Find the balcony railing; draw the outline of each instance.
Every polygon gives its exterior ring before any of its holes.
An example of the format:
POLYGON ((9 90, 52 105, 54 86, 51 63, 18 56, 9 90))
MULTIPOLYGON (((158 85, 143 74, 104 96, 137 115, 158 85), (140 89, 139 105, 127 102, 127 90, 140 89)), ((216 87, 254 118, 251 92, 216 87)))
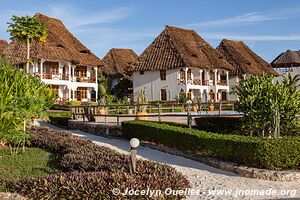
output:
POLYGON ((76 77, 76 82, 82 82, 91 83, 95 83, 96 82, 96 78, 94 77, 76 77))
POLYGON ((219 80, 218 83, 218 85, 227 86, 227 81, 225 80, 219 80))
MULTIPOLYGON (((214 85, 214 81, 212 80, 204 80, 198 79, 194 79, 192 80, 187 80, 187 84, 198 85, 206 86, 210 85, 214 85)), ((227 86, 227 81, 225 80, 219 80, 217 83, 217 85, 227 86)), ((178 82, 179 85, 184 85, 186 82, 186 80, 184 79, 179 79, 178 82)))

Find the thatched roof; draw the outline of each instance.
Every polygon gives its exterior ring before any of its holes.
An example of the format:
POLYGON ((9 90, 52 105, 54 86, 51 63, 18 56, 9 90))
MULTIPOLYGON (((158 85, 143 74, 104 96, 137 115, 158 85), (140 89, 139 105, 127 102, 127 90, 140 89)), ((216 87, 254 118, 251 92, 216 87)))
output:
MULTIPOLYGON (((31 59, 40 59, 42 58, 52 60, 63 60, 70 61, 78 65, 84 65, 97 66, 104 65, 104 63, 76 38, 70 33, 60 20, 56 19, 37 13, 35 16, 38 20, 44 23, 47 29, 47 37, 45 43, 41 43, 33 42, 31 49, 31 59)), ((14 64, 18 64, 26 62, 26 46, 24 43, 20 43, 16 41, 12 41, 4 52, 6 56, 10 58, 14 64)))
POLYGON ((0 40, 0 56, 2 54, 5 49, 8 45, 8 42, 5 40, 0 40))
POLYGON ((139 57, 137 62, 134 68, 135 71, 144 70, 151 70, 170 69, 184 67, 194 67, 207 69, 216 68, 228 69, 232 69, 232 67, 221 54, 220 54, 193 30, 184 29, 170 26, 167 26, 154 41, 144 51, 139 57))
POLYGON ((133 63, 137 60, 138 56, 134 51, 130 49, 118 48, 113 48, 109 50, 109 51, 103 59, 105 65, 101 70, 105 75, 112 76, 122 76, 126 77, 133 63))
POLYGON ((276 68, 277 67, 287 67, 296 66, 300 66, 300 49, 299 51, 295 51, 287 50, 287 51, 282 53, 274 59, 271 63, 272 66, 276 68))
POLYGON ((265 73, 271 74, 275 76, 279 74, 274 70, 273 69, 270 64, 251 50, 244 42, 240 41, 235 41, 231 40, 223 39, 219 45, 216 49, 216 50, 224 56, 231 64, 234 67, 229 73, 230 76, 238 75, 247 74, 257 75, 265 73))

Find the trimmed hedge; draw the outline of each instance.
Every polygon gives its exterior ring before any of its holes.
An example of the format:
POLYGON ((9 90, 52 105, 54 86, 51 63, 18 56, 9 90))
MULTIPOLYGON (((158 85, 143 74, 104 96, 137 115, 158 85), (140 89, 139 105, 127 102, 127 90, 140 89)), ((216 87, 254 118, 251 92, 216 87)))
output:
POLYGON ((15 185, 15 190, 19 193, 27 197, 35 199, 155 199, 181 199, 185 196, 168 196, 164 195, 160 197, 136 196, 116 196, 112 194, 112 188, 118 188, 123 193, 126 188, 140 190, 149 188, 152 190, 160 190, 164 191, 167 187, 176 190, 183 190, 189 187, 189 183, 185 177, 171 166, 159 164, 152 161, 137 159, 137 174, 130 174, 128 164, 128 156, 117 152, 109 148, 103 146, 99 146, 88 140, 73 135, 68 132, 60 132, 45 128, 33 128, 30 129, 31 141, 33 145, 50 151, 56 154, 59 160, 59 166, 67 173, 60 173, 38 178, 30 178, 17 181, 15 185))
POLYGON ((51 111, 47 111, 49 112, 47 113, 51 124, 58 126, 66 127, 68 126, 68 122, 70 118, 71 120, 71 112, 69 111, 65 111, 49 110, 51 111))
POLYGON ((215 157, 248 166, 269 169, 300 169, 300 137, 287 137, 276 139, 272 139, 234 135, 226 135, 190 129, 152 122, 142 121, 129 121, 127 122, 122 122, 122 127, 125 137, 129 139, 135 137, 143 141, 146 141, 185 151, 191 151, 202 155, 215 157))
POLYGON ((195 118, 195 122, 197 126, 197 129, 206 131, 210 132, 219 133, 232 133, 232 132, 236 133, 240 135, 241 133, 242 122, 243 118, 241 117, 226 117, 214 116, 210 116, 208 117, 201 117, 195 118))

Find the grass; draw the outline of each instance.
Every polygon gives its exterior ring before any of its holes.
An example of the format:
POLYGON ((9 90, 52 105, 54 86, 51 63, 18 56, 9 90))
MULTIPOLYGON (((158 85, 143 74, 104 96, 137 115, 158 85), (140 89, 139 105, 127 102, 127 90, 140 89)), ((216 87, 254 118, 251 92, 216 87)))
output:
POLYGON ((67 111, 55 110, 49 110, 48 112, 47 110, 47 115, 50 117, 71 117, 71 111, 67 111))
MULTIPOLYGON (((0 178, 12 183, 19 179, 31 177, 36 178, 34 177, 39 177, 45 175, 54 173, 62 171, 57 167, 57 161, 54 156, 54 155, 44 150, 34 147, 27 147, 25 152, 18 155, 14 157, 10 156, 9 152, 10 153, 9 149, 0 149, 0 178)), ((7 191, 11 189, 0 185, 0 191, 7 191)))

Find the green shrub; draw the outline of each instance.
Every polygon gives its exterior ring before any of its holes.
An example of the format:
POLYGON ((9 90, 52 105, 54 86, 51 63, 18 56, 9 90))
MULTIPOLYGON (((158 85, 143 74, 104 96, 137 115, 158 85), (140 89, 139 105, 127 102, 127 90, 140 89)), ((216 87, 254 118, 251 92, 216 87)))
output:
POLYGON ((65 100, 64 105, 69 106, 80 106, 81 105, 81 101, 75 100, 69 100, 71 101, 66 101, 65 100))
POLYGON ((253 167, 272 169, 296 169, 300 167, 300 137, 290 137, 267 139, 256 137, 251 137, 236 135, 225 135, 179 127, 154 122, 136 121, 131 121, 127 122, 122 122, 122 129, 125 135, 125 137, 129 139, 135 137, 141 140, 155 143, 185 151, 191 151, 202 155, 215 157, 226 160, 253 167))
POLYGON ((51 110, 47 112, 48 118, 49 116, 50 123, 54 125, 59 126, 67 127, 68 126, 68 122, 70 118, 71 120, 71 113, 72 112, 68 111, 51 110))
POLYGON ((232 133, 241 134, 242 120, 242 118, 240 117, 226 117, 212 116, 208 117, 204 116, 206 117, 201 117, 195 118, 195 122, 197 126, 197 129, 206 131, 210 132, 219 133, 223 133, 227 134, 232 133))

